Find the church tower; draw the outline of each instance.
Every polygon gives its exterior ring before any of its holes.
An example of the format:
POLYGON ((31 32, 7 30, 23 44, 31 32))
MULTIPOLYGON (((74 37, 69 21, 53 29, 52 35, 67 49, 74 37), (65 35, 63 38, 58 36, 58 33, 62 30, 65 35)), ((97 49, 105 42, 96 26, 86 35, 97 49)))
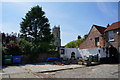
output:
POLYGON ((58 26, 54 26, 52 29, 52 32, 54 36, 54 41, 53 43, 58 49, 61 45, 60 32, 60 26, 56 27, 58 26))

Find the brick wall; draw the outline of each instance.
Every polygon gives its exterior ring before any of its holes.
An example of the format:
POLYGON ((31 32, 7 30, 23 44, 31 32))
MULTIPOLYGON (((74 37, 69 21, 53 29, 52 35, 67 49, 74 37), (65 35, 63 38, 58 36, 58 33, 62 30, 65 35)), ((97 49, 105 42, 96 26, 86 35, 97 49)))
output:
MULTIPOLYGON (((37 61, 34 62, 36 63, 41 62, 45 62, 47 58, 52 57, 59 57, 59 53, 57 52, 51 52, 49 53, 43 53, 39 55, 37 61)), ((29 63, 33 63, 32 59, 31 61, 31 56, 29 55, 24 55, 20 56, 23 57, 21 59, 22 63, 21 61, 22 64, 29 63)))
POLYGON ((106 40, 106 46, 113 45, 117 50, 120 45, 120 29, 115 29, 117 30, 113 30, 114 34, 114 41, 107 41, 109 40, 108 37, 108 32, 109 32, 108 30, 105 34, 106 40), (118 34, 116 33, 119 32, 118 34))

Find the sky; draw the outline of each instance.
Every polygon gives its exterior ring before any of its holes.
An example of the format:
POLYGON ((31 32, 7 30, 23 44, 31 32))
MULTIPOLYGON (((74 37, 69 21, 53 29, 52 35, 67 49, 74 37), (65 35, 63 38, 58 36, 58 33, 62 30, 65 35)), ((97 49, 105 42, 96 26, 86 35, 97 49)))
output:
POLYGON ((61 45, 63 46, 69 42, 75 40, 76 40, 78 35, 82 36, 82 37, 89 32, 93 24, 105 27, 109 24, 111 24, 118 21, 118 2, 3 2, 1 3, 0 4, 0 9, 1 9, 0 13, 2 13, 2 15, 0 15, 0 31, 3 32, 8 33, 15 32, 19 33, 20 29, 20 22, 22 22, 22 18, 24 18, 27 12, 33 7, 37 5, 38 5, 42 8, 45 13, 45 15, 49 20, 51 30, 56 24, 56 26, 60 25, 61 35, 61 45))

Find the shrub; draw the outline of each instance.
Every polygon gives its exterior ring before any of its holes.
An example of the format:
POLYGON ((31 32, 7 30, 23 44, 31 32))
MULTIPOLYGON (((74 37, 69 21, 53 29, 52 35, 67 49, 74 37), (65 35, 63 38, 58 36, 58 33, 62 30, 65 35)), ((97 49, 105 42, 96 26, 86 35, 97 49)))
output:
POLYGON ((85 40, 83 39, 77 39, 79 40, 72 41, 66 44, 65 47, 68 48, 79 48, 79 45, 85 40))
POLYGON ((9 42, 11 43, 5 44, 7 45, 2 48, 3 49, 3 53, 7 55, 21 55, 21 48, 20 47, 17 43, 13 42, 9 42))
POLYGON ((32 52, 31 47, 32 49, 32 43, 23 39, 19 39, 18 42, 18 43, 20 46, 22 51, 22 55, 27 55, 32 53, 31 50, 32 52))

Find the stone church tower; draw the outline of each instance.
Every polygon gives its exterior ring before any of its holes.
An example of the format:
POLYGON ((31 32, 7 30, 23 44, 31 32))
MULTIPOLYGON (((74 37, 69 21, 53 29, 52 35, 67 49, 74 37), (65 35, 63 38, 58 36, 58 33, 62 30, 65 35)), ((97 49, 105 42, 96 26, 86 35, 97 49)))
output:
POLYGON ((61 45, 60 32, 60 26, 56 27, 58 26, 54 26, 52 29, 52 32, 54 36, 54 40, 53 44, 57 47, 59 48, 61 45))

